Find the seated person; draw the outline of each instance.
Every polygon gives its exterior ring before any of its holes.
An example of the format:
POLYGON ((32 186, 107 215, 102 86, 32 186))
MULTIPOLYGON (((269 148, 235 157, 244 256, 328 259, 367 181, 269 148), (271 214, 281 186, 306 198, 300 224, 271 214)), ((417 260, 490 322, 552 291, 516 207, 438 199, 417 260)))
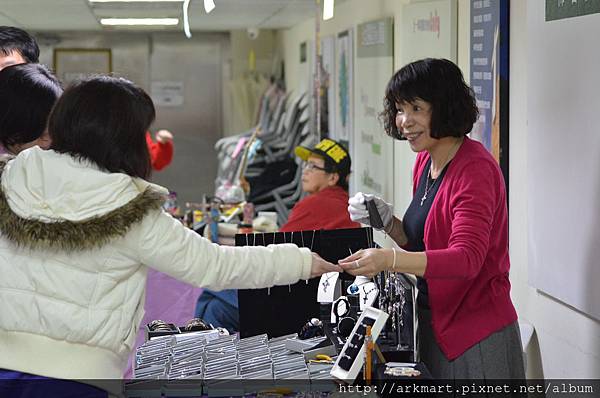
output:
MULTIPOLYGON (((292 209, 287 222, 280 228, 280 232, 286 232, 319 229, 327 230, 349 228, 359 228, 360 224, 351 220, 347 210, 348 194, 348 181, 351 169, 351 158, 345 147, 338 142, 328 139, 324 139, 313 148, 298 146, 295 150, 296 155, 304 161, 302 177, 302 188, 308 195, 297 203, 292 209)), ((204 289, 198 300, 195 315, 216 326, 224 327, 231 331, 239 331, 239 318, 237 290, 226 290, 217 292, 204 289)))
POLYGON ((351 169, 351 161, 349 153, 343 145, 330 139, 324 139, 311 149, 299 145, 295 150, 296 155, 304 161, 302 177, 302 185, 303 191, 310 194, 294 205, 287 222, 280 228, 280 232, 286 232, 316 229, 330 230, 348 228, 359 228, 361 224, 351 221, 347 211, 348 191, 348 182, 351 169))
POLYGON ((58 80, 45 66, 38 64, 19 64, 6 67, 0 71, 0 143, 10 155, 15 155, 23 150, 36 145, 46 150, 50 145, 50 139, 46 128, 47 120, 51 110, 63 91, 58 80))

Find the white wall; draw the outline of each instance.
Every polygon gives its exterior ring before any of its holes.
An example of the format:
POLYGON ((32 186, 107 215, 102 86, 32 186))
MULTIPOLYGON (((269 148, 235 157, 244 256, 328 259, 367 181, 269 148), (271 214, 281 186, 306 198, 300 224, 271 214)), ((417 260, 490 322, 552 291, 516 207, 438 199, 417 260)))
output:
POLYGON ((527 1, 512 1, 511 5, 510 60, 510 143, 509 147, 510 161, 509 169, 510 193, 509 199, 510 219, 510 241, 512 296, 521 319, 529 322, 535 326, 539 348, 539 353, 535 343, 528 356, 531 360, 534 375, 549 378, 597 378, 600 373, 600 323, 570 307, 532 288, 528 283, 528 228, 527 199, 524 195, 527 191, 527 146, 532 144, 527 141, 527 84, 526 80, 529 56, 527 38, 527 1), (541 353, 541 364, 537 359, 541 353))
MULTIPOLYGON (((509 178, 510 242, 512 297, 521 319, 534 325, 536 332, 528 353, 528 376, 536 378, 597 378, 600 373, 600 323, 561 303, 529 286, 528 282, 527 215, 527 180, 525 171, 527 167, 527 84, 526 80, 528 61, 527 38, 527 1, 512 1, 510 16, 510 163, 509 178)), ((402 20, 402 6, 410 0, 348 0, 336 5, 334 20, 321 22, 321 36, 334 34, 363 22, 387 16, 393 16, 395 23, 395 36, 399 35, 397 23, 402 20)), ((314 17, 290 29, 282 31, 278 36, 280 50, 283 55, 286 71, 286 83, 289 89, 295 89, 307 82, 298 60, 299 43, 306 40, 314 41, 314 17)), ((458 63, 467 79, 469 75, 469 23, 470 17, 469 0, 458 0, 458 63)), ((396 164, 403 163, 406 167, 397 171, 394 190, 395 194, 396 213, 401 215, 410 199, 410 193, 405 180, 410 173, 412 154, 404 147, 395 150, 396 164)), ((402 54, 401 41, 395 38, 395 70, 402 66, 402 54)))

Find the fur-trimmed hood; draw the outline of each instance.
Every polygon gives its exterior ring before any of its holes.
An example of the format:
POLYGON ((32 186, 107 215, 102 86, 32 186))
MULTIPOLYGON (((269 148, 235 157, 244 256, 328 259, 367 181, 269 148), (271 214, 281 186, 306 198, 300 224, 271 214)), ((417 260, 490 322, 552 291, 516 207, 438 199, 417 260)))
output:
POLYGON ((33 147, 22 152, 11 161, 0 161, 0 233, 7 239, 16 244, 31 248, 70 250, 83 250, 101 246, 116 237, 123 236, 131 225, 141 220, 148 211, 160 208, 164 201, 166 189, 143 180, 119 173, 111 173, 100 170, 90 162, 75 159, 69 155, 33 147))

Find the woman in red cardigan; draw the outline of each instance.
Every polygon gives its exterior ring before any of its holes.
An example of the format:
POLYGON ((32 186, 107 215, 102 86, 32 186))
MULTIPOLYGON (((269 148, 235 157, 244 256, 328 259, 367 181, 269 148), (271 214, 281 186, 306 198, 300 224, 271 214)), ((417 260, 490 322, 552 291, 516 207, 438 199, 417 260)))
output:
POLYGON ((421 358, 436 379, 521 379, 525 377, 516 312, 510 298, 507 200, 503 176, 497 162, 481 144, 466 137, 476 120, 478 113, 473 92, 465 83, 460 69, 450 61, 442 59, 426 59, 406 65, 392 77, 386 89, 383 117, 387 134, 396 139, 405 139, 413 151, 418 153, 413 172, 413 199, 402 220, 392 216, 392 206, 378 198, 359 193, 349 200, 349 210, 352 220, 368 224, 368 214, 364 201, 370 198, 375 201, 385 226, 384 230, 404 249, 374 249, 362 250, 339 262, 350 274, 372 276, 384 270, 415 274, 418 279, 419 296, 418 300, 420 350, 421 358))

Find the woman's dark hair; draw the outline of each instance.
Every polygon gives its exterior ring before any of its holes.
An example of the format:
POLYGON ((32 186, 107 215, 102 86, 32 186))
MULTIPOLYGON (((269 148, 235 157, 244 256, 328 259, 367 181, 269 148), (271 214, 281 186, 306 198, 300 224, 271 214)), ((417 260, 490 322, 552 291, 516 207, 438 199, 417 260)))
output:
POLYGON ((155 116, 155 109, 151 99, 143 90, 126 79, 108 76, 97 76, 78 82, 67 88, 50 115, 48 129, 52 141, 51 148, 57 152, 69 154, 76 158, 90 160, 102 169, 110 172, 127 174, 134 177, 148 178, 152 170, 145 135, 155 116))
POLYGON ((7 56, 14 52, 19 53, 27 63, 37 63, 39 58, 39 47, 36 41, 30 34, 23 30, 15 27, 5 26, 0 26, 0 54, 7 56))
POLYGON ((407 64, 393 75, 386 88, 384 100, 384 111, 380 114, 386 133, 397 140, 403 138, 396 125, 396 103, 406 102, 410 103, 418 99, 428 102, 432 105, 431 126, 431 136, 438 139, 446 136, 461 137, 469 133, 478 116, 478 109, 473 91, 465 82, 461 71, 455 64, 446 59, 436 59, 428 58, 407 64))
POLYGON ((7 67, 0 71, 0 143, 6 148, 15 145, 28 143, 37 139, 43 134, 46 129, 48 118, 53 106, 61 95, 63 91, 59 81, 45 66, 38 64, 21 64, 7 67))

